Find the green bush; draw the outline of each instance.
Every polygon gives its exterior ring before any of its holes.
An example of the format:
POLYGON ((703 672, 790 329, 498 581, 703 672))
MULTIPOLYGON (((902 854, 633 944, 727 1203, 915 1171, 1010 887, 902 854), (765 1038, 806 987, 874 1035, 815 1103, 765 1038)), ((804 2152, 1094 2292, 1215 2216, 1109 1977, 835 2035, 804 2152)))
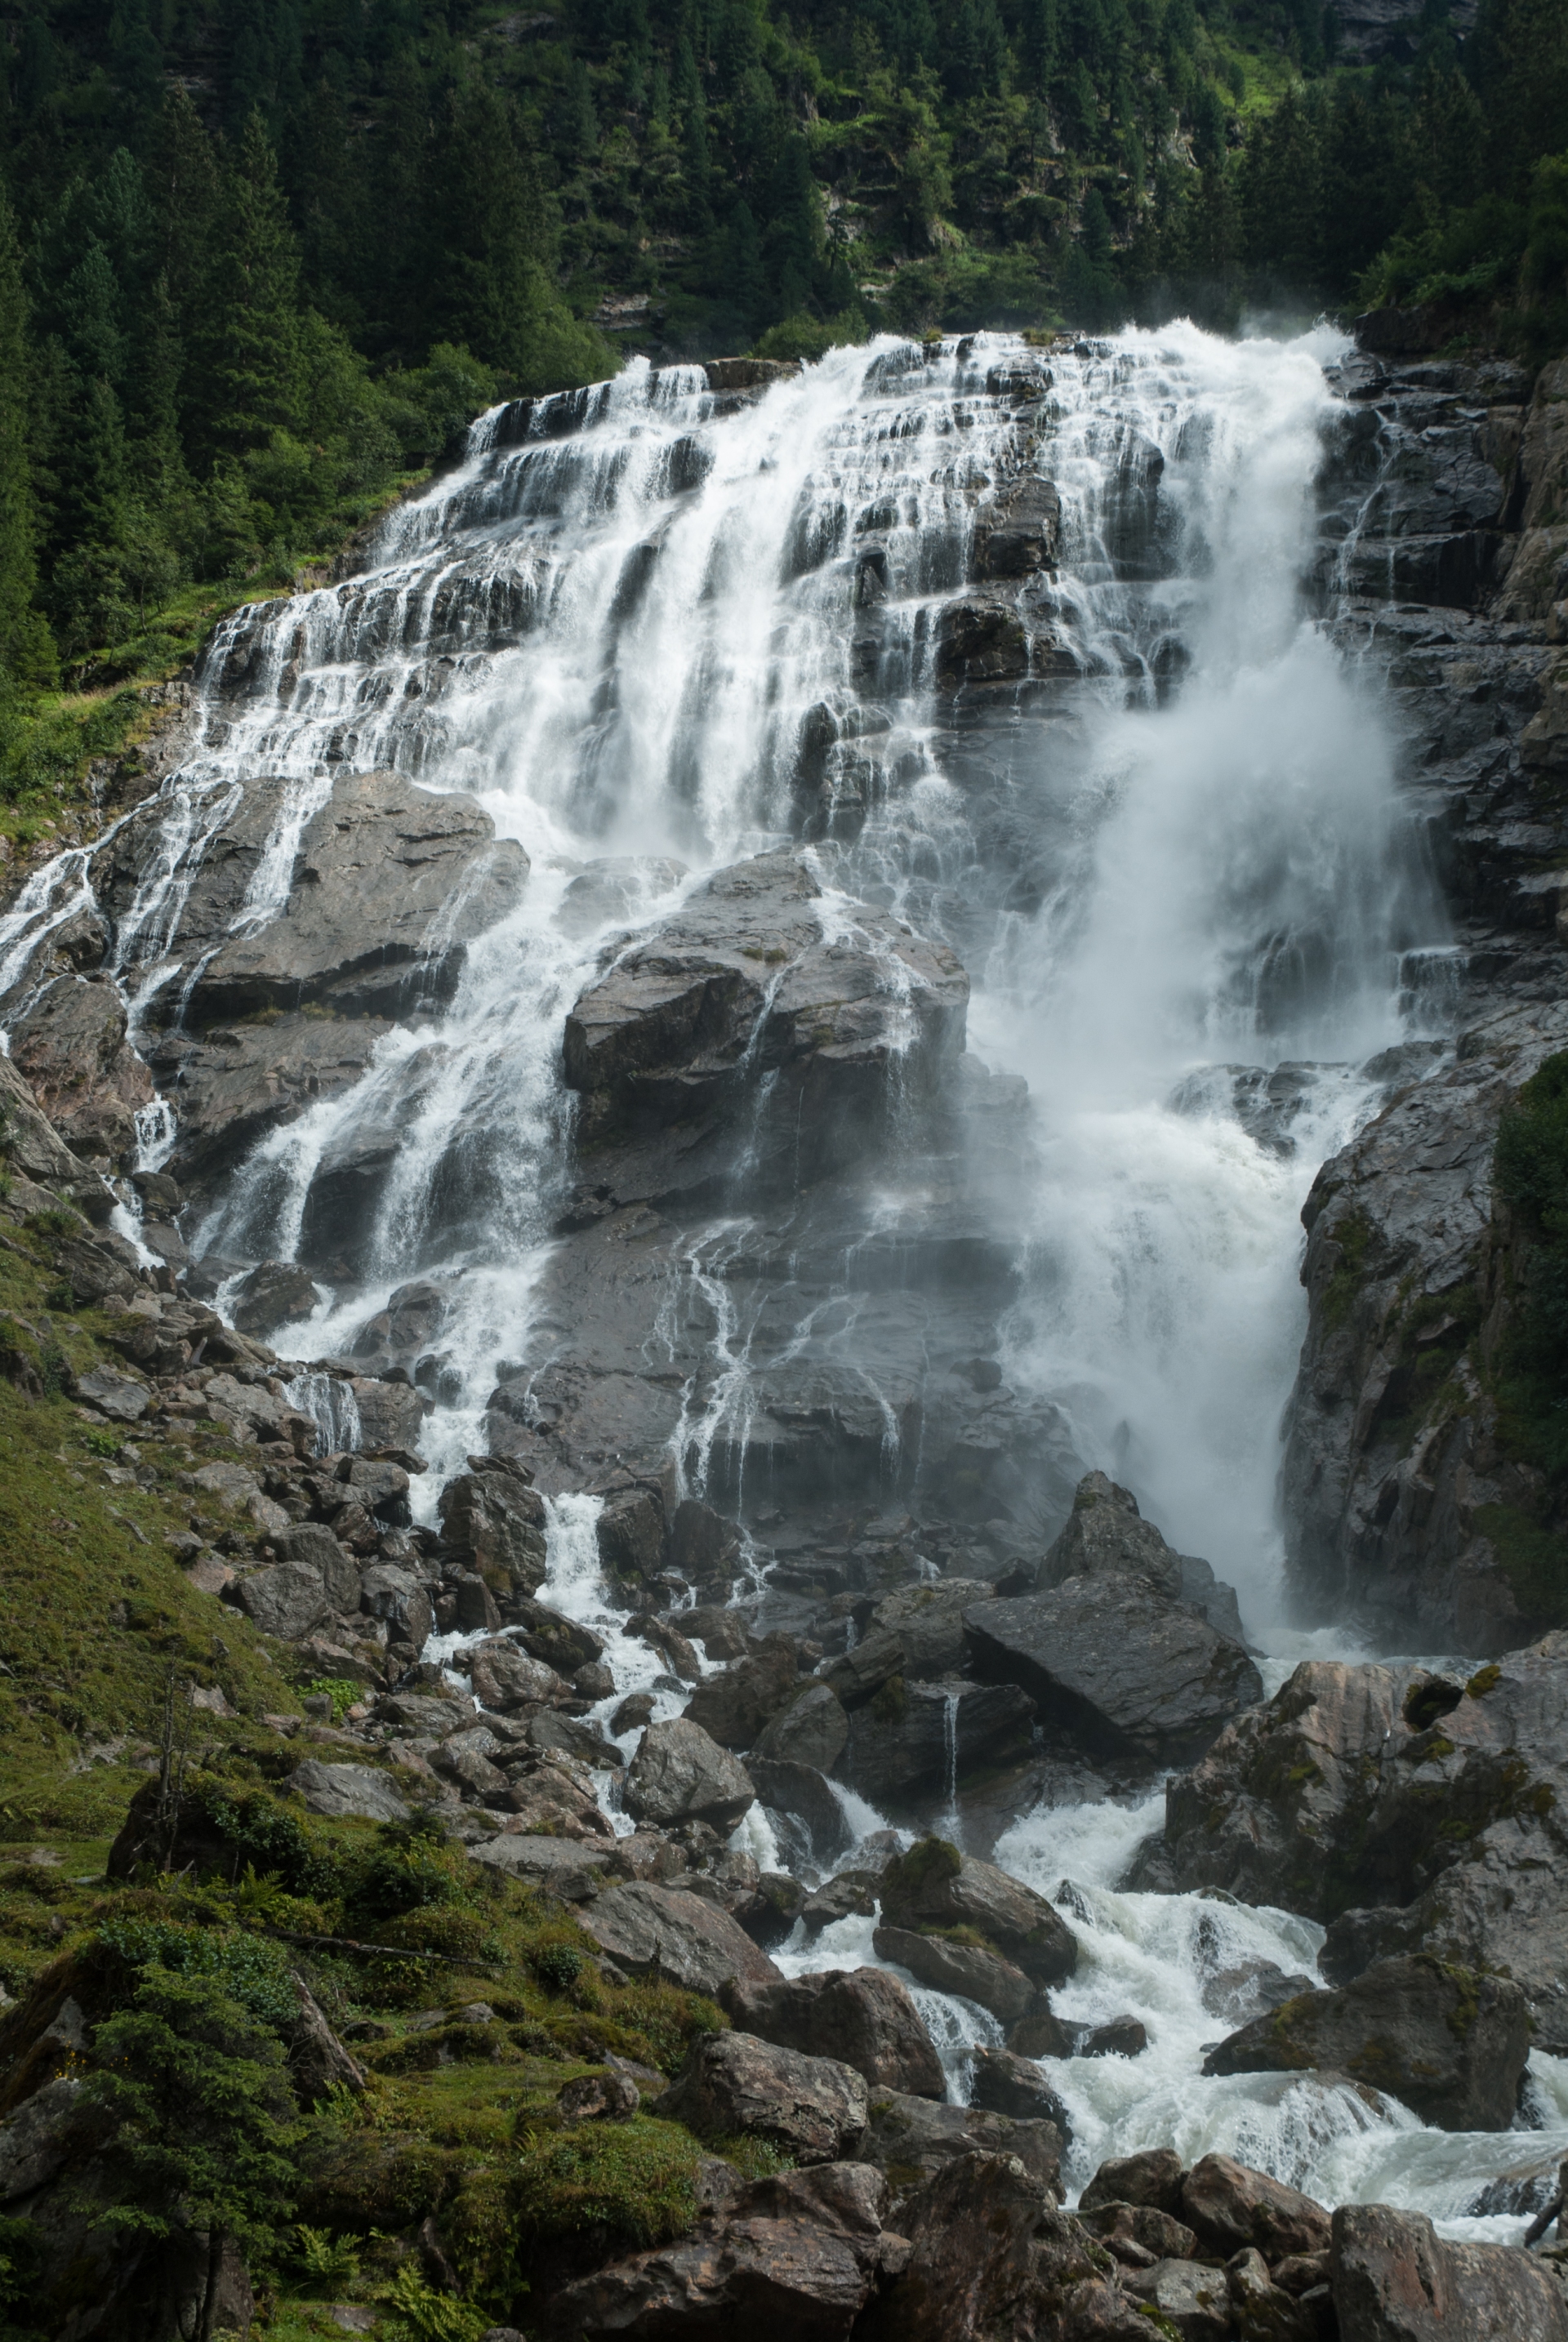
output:
POLYGON ((263 1937, 243 1932, 189 1927, 168 1921, 130 1918, 105 1922, 98 1930, 96 1943, 115 1964, 132 1974, 155 1967, 174 1976, 207 1979, 241 2007, 270 2027, 285 2027, 296 2019, 300 2004, 285 1948, 263 1937))

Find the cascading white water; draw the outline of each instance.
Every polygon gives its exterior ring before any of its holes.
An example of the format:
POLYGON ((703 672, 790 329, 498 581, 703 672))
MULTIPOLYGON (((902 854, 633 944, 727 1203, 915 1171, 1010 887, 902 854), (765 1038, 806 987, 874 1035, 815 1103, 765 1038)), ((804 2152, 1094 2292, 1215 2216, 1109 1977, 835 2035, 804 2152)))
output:
MULTIPOLYGON (((1399 816, 1376 682, 1350 673, 1303 607, 1333 337, 1232 345, 1183 325, 1053 355, 1051 399, 1026 427, 985 375, 1027 355, 1002 339, 841 351, 737 413, 720 413, 699 369, 626 374, 564 406, 476 425, 464 466, 389 522, 368 575, 230 622, 207 666, 204 728, 115 940, 115 968, 138 1016, 164 1015, 195 978, 168 951, 193 871, 250 776, 291 781, 241 917, 254 926, 283 899, 299 833, 336 771, 392 763, 434 788, 467 788, 534 862, 524 904, 474 947, 445 1016, 386 1035, 362 1081, 265 1138, 209 1214, 200 1241, 246 1258, 291 1256, 319 1166, 357 1129, 387 1127, 397 1141, 360 1286, 289 1335, 295 1355, 331 1356, 410 1275, 439 1273, 450 1289, 429 1489, 474 1446, 497 1363, 546 1354, 550 1211, 569 1121, 558 1071, 563 1017, 614 935, 669 908, 705 871, 804 832, 814 837, 829 924, 869 900, 952 942, 974 978, 970 1046, 1031 1086, 1033 1168, 991 1199, 1022 1279, 1003 1344, 1008 1382, 1062 1408, 1079 1456, 1130 1482, 1171 1538, 1238 1584, 1252 1634, 1278 1648, 1277 1429, 1301 1336, 1298 1209, 1314 1169, 1375 1098, 1357 1067, 1401 1037, 1400 955, 1444 936, 1399 816), (1046 474, 1062 495, 1061 566, 1034 589, 1034 625, 1060 646, 1059 687, 956 696, 937 688, 937 616, 968 576, 976 494, 1020 467, 1046 474), (650 856, 625 906, 586 931, 557 916, 573 874, 604 855, 650 856), (484 1225, 450 1226, 441 1199, 454 1136, 486 1162, 484 1225), (877 544, 875 639, 862 627, 863 545, 877 544)), ((999 1858, 1053 1896, 1068 1878, 1085 1959, 1062 2006, 1085 2022, 1132 2011, 1149 2026, 1146 2057, 1053 2067, 1078 2130, 1073 2171, 1156 2137, 1232 2149, 1332 2198, 1382 2194, 1460 2222, 1485 2177, 1568 2147, 1568 2081, 1536 2058, 1542 2133, 1453 2140, 1351 2093, 1256 2077, 1199 2082, 1205 1977, 1246 1957, 1311 1971, 1318 1931, 1284 1915, 1116 1889, 1155 1807, 1062 1808, 1018 1819, 999 1858)), ((813 1357, 859 1374, 892 1470, 904 1419, 871 1363, 874 1302, 848 1276, 827 1299, 760 1301, 739 1276, 754 1228, 733 1215, 684 1234, 645 1348, 683 1389, 674 1464, 695 1489, 754 1409, 757 1374, 813 1357)), ((593 1496, 553 1498, 546 1600, 607 1634, 621 1693, 660 1676, 656 1655, 624 1634, 597 1568, 593 1496)), ((91 900, 92 856, 61 856, 0 924, 0 966, 16 986, 39 939, 91 900)), ((873 1958, 870 1922, 848 1920, 780 1956, 796 1967, 873 1958)), ((968 2044, 997 2035, 981 2012, 924 1996, 957 2087, 968 2044)), ((897 1235, 904 1203, 890 1185, 871 1236, 897 1235)), ((149 1162, 168 1154, 166 1118, 147 1124, 149 1162)))

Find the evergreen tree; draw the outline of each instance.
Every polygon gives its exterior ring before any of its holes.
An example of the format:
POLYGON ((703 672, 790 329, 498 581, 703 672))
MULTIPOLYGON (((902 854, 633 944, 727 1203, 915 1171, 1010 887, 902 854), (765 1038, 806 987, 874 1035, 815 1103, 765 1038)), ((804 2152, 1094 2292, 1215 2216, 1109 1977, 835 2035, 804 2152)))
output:
POLYGON ((245 123, 236 159, 225 177, 212 269, 208 278, 204 435, 212 447, 237 452, 264 445, 273 432, 295 428, 298 419, 300 362, 298 340, 298 250, 277 176, 275 153, 259 114, 253 111, 245 123))
POLYGON ((21 689, 45 687, 55 680, 55 649, 45 624, 35 606, 37 523, 29 440, 28 388, 32 372, 27 338, 27 306, 15 225, 8 203, 0 191, 0 703, 21 689))
POLYGON ((109 2017, 96 2031, 95 2052, 99 2069, 85 2084, 85 2095, 114 2125, 103 2151, 115 2184, 115 2197, 98 2215, 100 2225, 157 2245, 184 2228, 206 2236, 207 2277, 197 2327, 199 2342, 211 2342, 225 2247, 231 2240, 243 2250, 269 2245, 287 2216, 295 2170, 288 2154, 295 2108, 279 2038, 208 1977, 176 1976, 155 1967, 145 1970, 133 2009, 109 2017))

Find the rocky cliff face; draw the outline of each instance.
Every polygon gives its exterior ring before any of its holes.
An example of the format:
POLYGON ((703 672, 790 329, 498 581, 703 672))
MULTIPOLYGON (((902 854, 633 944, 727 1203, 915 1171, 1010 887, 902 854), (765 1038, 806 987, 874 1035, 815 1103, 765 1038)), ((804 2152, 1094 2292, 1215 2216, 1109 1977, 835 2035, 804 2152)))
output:
POLYGON ((1341 637, 1386 666, 1403 735, 1405 788, 1452 908, 1453 943, 1409 960, 1404 983, 1434 1037, 1366 1068, 1387 1098, 1380 1115, 1320 1172, 1304 1211, 1310 1323, 1288 1428, 1283 1483, 1292 1584, 1310 1616, 1359 1616, 1379 1641, 1488 1654, 1512 1647, 1557 1615, 1536 1566, 1521 1568, 1520 1536, 1559 1527, 1541 1465, 1499 1419, 1496 1371, 1519 1314, 1520 1246, 1493 1192, 1492 1160, 1501 1111, 1543 1061, 1568 1045, 1559 902, 1568 883, 1568 364, 1546 367, 1533 386, 1514 369, 1361 358, 1347 366, 1340 469, 1380 483, 1364 522, 1323 564, 1353 589, 1338 622, 1341 637))

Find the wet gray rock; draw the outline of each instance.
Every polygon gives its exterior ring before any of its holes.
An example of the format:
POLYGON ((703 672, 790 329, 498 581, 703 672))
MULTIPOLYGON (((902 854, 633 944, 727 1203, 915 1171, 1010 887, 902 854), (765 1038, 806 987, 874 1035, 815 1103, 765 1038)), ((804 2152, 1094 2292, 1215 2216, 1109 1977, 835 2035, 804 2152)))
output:
MULTIPOLYGON (((174 955, 189 961, 217 946, 196 984, 188 1013, 195 1025, 208 1026, 271 1007, 292 1011, 311 1001, 344 1015, 400 1015, 451 998, 471 943, 515 906, 527 876, 528 858, 515 841, 495 839, 492 823, 471 797, 427 793, 398 773, 377 771, 336 776, 328 801, 304 824, 281 912, 254 934, 233 934, 234 920, 297 783, 255 778, 195 872, 170 945, 174 955)), ((137 822, 132 821, 124 853, 115 856, 110 892, 117 894, 126 867, 135 878, 137 822)))
POLYGON ((1016 2120, 1048 2120, 1055 2126, 1064 2144, 1072 2136, 1069 2119, 1060 2099, 1034 2060, 1008 2050, 997 2050, 982 2044, 975 2050, 971 2101, 974 2107, 1016 2120))
POLYGON ((1508 2247, 1449 2243, 1438 2237, 1427 2216, 1379 2205, 1348 2205, 1333 2214, 1331 2259, 1333 2299, 1343 2342, 1436 2342, 1450 2336, 1509 2337, 1515 2342, 1564 2342, 1568 2335, 1568 2304, 1556 2277, 1522 2250, 1508 2247))
POLYGON ((377 1041, 392 1027, 385 1018, 307 1016, 302 1011, 261 1023, 213 1026, 198 1035, 183 1029, 152 1036, 143 1045, 159 1090, 176 1103, 178 1127, 174 1163, 180 1183, 205 1195, 269 1129, 287 1124, 318 1102, 338 1096, 364 1076, 377 1041))
POLYGON ((792 1637, 778 1635, 753 1653, 699 1682, 686 1707, 686 1716, 727 1749, 744 1751, 752 1748, 769 1722, 790 1704, 800 1686, 797 1648, 792 1637))
POLYGON ((1034 1702, 1027 1692, 1007 1683, 977 1684, 964 1678, 933 1682, 911 1681, 894 1675, 874 1698, 848 1711, 848 1740, 836 1773, 881 1810, 902 1805, 925 1786, 945 1783, 955 1771, 960 1779, 974 1767, 997 1765, 1027 1749, 1034 1718, 1034 1702))
POLYGON ((1463 1969, 1419 1955, 1379 1961, 1344 1987, 1304 1994, 1231 2035, 1205 2057, 1205 2073, 1338 2069, 1398 2098, 1428 2122, 1450 2130, 1504 2130, 1513 2127, 1532 2033, 1525 1996, 1513 1980, 1463 1969))
POLYGON ((370 1616, 385 1620, 396 1637, 412 1644, 416 1651, 423 1647, 434 1627, 434 1615, 428 1591, 414 1571, 395 1564, 377 1563, 365 1569, 361 1577, 361 1607, 370 1616))
POLYGON ((546 1565, 544 1505, 525 1476, 514 1471, 492 1469, 458 1475, 444 1486, 439 1500, 444 1557, 489 1579, 494 1572, 510 1578, 513 1589, 531 1597, 544 1579, 546 1565))
POLYGON ((747 1771, 759 1798, 770 1810, 798 1824, 804 1833, 809 1855, 818 1866, 835 1860, 854 1844, 854 1834, 847 1818, 826 1777, 811 1766, 781 1759, 768 1759, 754 1755, 748 1761, 747 1771))
POLYGON ((887 913, 863 906, 824 929, 818 881, 794 854, 776 852, 723 871, 692 893, 680 911, 645 933, 580 997, 566 1021, 564 1063, 567 1085, 583 1097, 577 1140, 585 1175, 607 1184, 622 1205, 722 1190, 734 1162, 733 1129, 747 1116, 747 1194, 794 1182, 798 1147, 808 1145, 817 1175, 875 1146, 888 1111, 888 1074, 894 1062, 906 1092, 927 1087, 962 1048, 969 983, 950 950, 924 941, 887 913))
POLYGON ((285 1786, 298 1794, 311 1811, 334 1818, 350 1817, 383 1822, 406 1819, 410 1807, 386 1773, 367 1766, 310 1759, 298 1766, 287 1777, 285 1786))
POLYGON ((1166 1599, 1184 1599, 1181 1562, 1154 1525, 1142 1519, 1134 1496, 1097 1470, 1085 1476, 1075 1491, 1072 1516, 1041 1563, 1037 1584, 1039 1591, 1057 1587, 1070 1578, 1121 1575, 1141 1575, 1166 1599))
POLYGON ((9 1030, 10 1056, 63 1143, 79 1156, 103 1158, 117 1165, 136 1148, 135 1112, 151 1102, 155 1091, 147 1067, 126 1044, 126 1010, 116 987, 110 982, 66 975, 47 985, 9 1030))
POLYGON ((849 1724, 842 1706, 828 1684, 815 1681, 805 1686, 797 1696, 773 1716, 757 1736, 753 1753, 756 1759, 782 1761, 813 1768, 823 1774, 832 1773, 848 1740, 849 1724))
POLYGON ((533 1657, 516 1643, 504 1637, 473 1646, 468 1654, 469 1671, 474 1693, 484 1707, 503 1713, 523 1710, 537 1705, 556 1705, 572 1697, 571 1686, 552 1667, 533 1657))
POLYGON ((282 1330, 309 1319, 322 1298, 306 1271, 289 1263, 267 1262, 250 1271, 236 1288, 232 1320, 240 1332, 264 1334, 282 1330))
POLYGON ((996 1867, 975 1859, 940 1839, 927 1837, 889 1866, 882 1874, 880 1891, 884 1920, 891 1927, 977 1930, 1039 1987, 1061 1983, 1075 1969, 1078 1955, 1077 1941, 1051 1904, 1031 1888, 996 1867))
POLYGON ((1262 1699, 1262 1678, 1243 1648, 1214 1630, 1198 1612, 1164 1597, 1147 1578, 1117 1574, 1072 1579, 1052 1591, 977 1606, 964 1614, 976 1673, 987 1680, 1019 1684, 1037 1701, 1044 1720, 1071 1734, 1097 1753, 1139 1757, 1151 1764, 1192 1762, 1237 1711, 1262 1699))
POLYGON ((1555 1635, 1480 1669, 1466 1685, 1418 1669, 1305 1663, 1269 1704, 1240 1716, 1192 1773, 1170 1784, 1165 1838, 1174 1882, 1183 1888, 1219 1886, 1251 1901, 1273 1902, 1331 1925, 1323 1973, 1344 1984, 1374 1960, 1423 1949, 1458 1967, 1502 1969, 1525 1989, 1538 2044, 1558 2055, 1568 2047, 1568 2001, 1562 1980, 1568 1957, 1568 1896, 1563 1892, 1562 1716, 1568 1694, 1568 1636, 1555 1635))
MULTIPOLYGON (((944 2070, 923 2019, 904 1987, 883 1970, 865 1968, 810 1972, 774 1985, 738 1980, 724 1989, 720 2000, 738 2029, 810 2057, 837 2059, 861 2075, 876 2097, 888 2090, 944 2101, 947 2090, 944 2070)), ((1044 2107, 1030 2107, 1030 2115, 1048 2113, 1044 2107)), ((1024 2110, 998 2107, 994 2110, 1009 2114, 1024 2110)))
POLYGON ((803 2165, 856 2158, 867 2127, 869 2101, 865 2080, 848 2065, 830 2057, 802 2053, 739 2030, 695 2037, 680 2073, 651 2108, 661 2118, 679 2121, 703 2137, 757 2137, 768 2140, 803 2165))
POLYGON ((669 894, 688 873, 687 866, 674 859, 648 856, 604 856, 590 863, 565 886, 555 921, 564 932, 577 938, 614 922, 629 924, 662 896, 669 894))
POLYGON ((648 1725, 627 1774, 624 1794, 626 1809, 636 1819, 663 1828, 688 1821, 704 1821, 727 1835, 754 1802, 755 1791, 746 1770, 699 1726, 684 1717, 648 1725))
POLYGON ((723 1986, 736 1977, 766 1982, 777 1981, 780 1972, 731 1917, 714 1903, 684 1890, 642 1883, 612 1886, 598 1896, 582 1913, 582 1925, 616 1965, 634 1974, 652 1976, 714 1998, 723 1986))
POLYGON ((974 574, 980 579, 1017 579, 1056 565, 1061 515, 1059 495, 1054 484, 1031 470, 1003 482, 982 504, 976 515, 973 551, 974 574))
POLYGON ((904 1967, 922 1985, 970 2000, 994 2015, 1004 2027, 1015 2024, 1033 2007, 1037 1988, 1022 1969, 991 1949, 883 1923, 874 1929, 874 1945, 877 1957, 904 1967))

